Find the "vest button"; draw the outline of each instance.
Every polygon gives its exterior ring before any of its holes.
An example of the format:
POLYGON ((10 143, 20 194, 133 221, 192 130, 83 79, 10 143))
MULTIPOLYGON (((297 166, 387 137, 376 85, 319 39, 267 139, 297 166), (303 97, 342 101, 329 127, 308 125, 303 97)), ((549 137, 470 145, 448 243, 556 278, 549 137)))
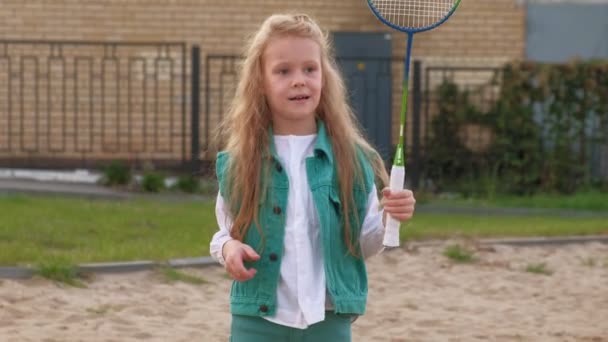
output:
POLYGON ((282 166, 278 163, 277 162, 276 167, 277 172, 281 173, 283 170, 282 166))
POLYGON ((268 311, 268 307, 266 305, 262 304, 261 306, 260 304, 259 310, 263 313, 269 312, 268 311))
POLYGON ((281 209, 279 206, 275 206, 273 209, 273 213, 277 215, 280 215, 282 210, 281 209))
POLYGON ((276 253, 272 253, 269 255, 269 259, 272 261, 277 261, 278 259, 278 257, 276 253))

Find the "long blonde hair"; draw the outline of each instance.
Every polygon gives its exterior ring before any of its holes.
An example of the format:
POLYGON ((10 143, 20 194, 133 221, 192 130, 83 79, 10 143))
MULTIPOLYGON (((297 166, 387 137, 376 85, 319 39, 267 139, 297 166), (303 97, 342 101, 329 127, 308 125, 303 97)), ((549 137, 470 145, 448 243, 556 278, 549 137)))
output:
POLYGON ((317 118, 325 123, 333 148, 344 218, 343 237, 350 253, 357 256, 358 237, 351 235, 351 220, 347 219, 354 213, 355 220, 359 223, 353 197, 353 184, 363 179, 361 167, 357 161, 357 148, 363 151, 372 164, 377 181, 385 185, 388 178, 384 163, 374 148, 364 139, 358 126, 353 112, 347 102, 345 86, 335 62, 327 36, 313 20, 306 15, 279 14, 268 17, 256 33, 252 36, 246 48, 245 58, 240 71, 240 79, 230 108, 220 128, 220 134, 227 136, 226 150, 230 156, 230 164, 228 170, 229 206, 233 219, 231 234, 233 238, 243 241, 252 222, 258 222, 258 211, 260 200, 265 197, 267 182, 261 182, 262 175, 268 175, 268 170, 261 169, 269 164, 262 161, 269 156, 269 130, 271 126, 271 115, 263 93, 263 54, 270 40, 277 37, 291 36, 311 39, 319 45, 321 51, 322 87, 320 101, 316 113, 317 118))

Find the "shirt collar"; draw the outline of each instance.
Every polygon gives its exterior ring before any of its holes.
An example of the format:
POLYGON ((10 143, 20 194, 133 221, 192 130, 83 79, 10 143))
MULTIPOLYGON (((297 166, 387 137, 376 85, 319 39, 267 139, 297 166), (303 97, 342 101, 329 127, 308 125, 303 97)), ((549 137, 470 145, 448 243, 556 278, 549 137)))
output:
MULTIPOLYGON (((317 120, 317 138, 315 143, 314 150, 315 156, 320 156, 324 155, 332 165, 334 161, 334 157, 332 152, 332 148, 331 141, 328 135, 324 122, 320 120, 317 120)), ((270 143, 269 141, 271 155, 275 160, 279 160, 274 141, 272 125, 269 129, 269 135, 270 143)))
POLYGON ((332 149, 331 141, 327 133, 326 128, 324 122, 319 120, 317 123, 317 139, 314 147, 315 155, 324 154, 330 163, 333 164, 334 160, 332 149))

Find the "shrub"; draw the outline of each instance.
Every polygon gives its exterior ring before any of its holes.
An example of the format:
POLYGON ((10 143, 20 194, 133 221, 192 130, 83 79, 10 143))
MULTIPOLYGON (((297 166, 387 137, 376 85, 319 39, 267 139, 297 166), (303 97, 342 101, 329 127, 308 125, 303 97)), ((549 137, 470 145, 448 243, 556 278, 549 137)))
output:
POLYGON ((110 165, 105 168, 104 169, 103 183, 110 186, 117 185, 126 185, 130 183, 132 178, 131 171, 129 167, 124 163, 120 161, 113 161, 110 165))
POLYGON ((193 176, 183 176, 179 177, 175 186, 175 187, 181 191, 188 193, 194 193, 198 191, 200 187, 200 183, 198 179, 193 176))
POLYGON ((461 191, 467 196, 485 195, 490 197, 498 193, 522 195, 531 195, 539 192, 571 194, 594 185, 602 178, 596 150, 608 142, 608 97, 604 95, 608 90, 608 64, 601 62, 572 63, 559 65, 531 63, 511 63, 496 73, 493 81, 476 89, 458 86, 447 79, 434 91, 438 96, 436 112, 429 126, 429 138, 423 169, 427 182, 434 185, 436 191, 461 191), (475 142, 470 146, 467 141, 475 142))
POLYGON ((159 192, 165 188, 165 178, 163 174, 157 172, 149 171, 144 174, 142 180, 141 185, 144 191, 149 192, 155 192, 153 193, 159 192))
POLYGON ((203 178, 200 183, 199 186, 199 192, 203 194, 207 195, 216 196, 219 189, 218 187, 218 183, 215 179, 203 178))

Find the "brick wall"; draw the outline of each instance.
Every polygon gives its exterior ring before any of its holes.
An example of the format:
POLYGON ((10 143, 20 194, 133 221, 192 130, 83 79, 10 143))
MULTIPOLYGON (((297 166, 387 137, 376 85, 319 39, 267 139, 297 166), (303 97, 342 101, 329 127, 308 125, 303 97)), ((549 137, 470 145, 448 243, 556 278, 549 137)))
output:
MULTIPOLYGON (((27 39, 51 39, 133 41, 185 41, 192 44, 200 44, 206 52, 233 54, 240 52, 244 36, 253 31, 266 16, 273 13, 287 11, 306 12, 318 19, 324 28, 331 31, 383 31, 388 30, 372 16, 364 0, 345 0, 337 1, 315 0, 304 1, 284 0, 265 1, 247 0, 225 0, 219 7, 215 1, 159 0, 108 0, 102 1, 80 0, 55 0, 37 1, 3 0, 0 4, 0 38, 27 39)), ((524 8, 514 0, 463 0, 461 7, 455 15, 439 29, 419 35, 415 41, 414 57, 457 57, 464 60, 471 59, 505 60, 524 57, 525 17, 524 8)), ((403 46, 395 38, 395 52, 402 51, 403 46)))
MULTIPOLYGON (((301 1, 287 0, 227 0, 219 4, 206 0, 53 0, 39 1, 1 0, 0 5, 0 39, 144 42, 186 42, 188 46, 195 44, 201 45, 203 63, 207 54, 239 54, 246 35, 253 31, 265 17, 272 13, 288 11, 305 12, 318 19, 322 26, 329 31, 385 31, 394 33, 393 48, 395 56, 404 56, 405 35, 389 30, 374 18, 364 0, 342 0, 338 1, 316 0, 301 1)), ((449 21, 438 29, 415 36, 413 58, 422 60, 425 65, 497 65, 524 57, 525 41, 525 9, 515 0, 463 0, 461 7, 449 21)), ((116 143, 110 153, 96 147, 78 152, 69 147, 65 152, 53 153, 42 143, 38 152, 29 152, 14 148, 8 152, 2 145, 8 131, 0 129, 0 152, 0 158, 40 157, 59 158, 102 158, 179 159, 182 151, 178 148, 171 152, 157 152, 153 148, 128 152, 122 148, 126 143, 116 143)), ((86 137, 85 142, 93 147, 101 138, 101 130, 97 128, 89 132, 88 120, 83 127, 74 128, 70 134, 86 137)), ((15 123, 17 113, 12 113, 13 126, 12 133, 14 140, 32 140, 36 134, 21 131, 15 123)), ((397 121, 401 70, 395 66, 395 107, 393 118, 397 121)), ((0 84, 0 126, 7 123, 6 93, 3 95, 0 84)), ((180 118, 173 126, 173 135, 182 134, 184 128, 188 132, 188 123, 182 128, 180 118)), ((144 144, 147 140, 132 132, 131 143, 144 144)), ((90 121, 96 126, 98 112, 94 111, 90 121)), ((0 56, 6 51, 0 43, 0 56)), ((161 129, 169 126, 164 122, 161 129)), ((189 148, 190 144, 187 140, 185 146, 189 148)), ((203 150, 203 157, 209 157, 203 150)), ((13 79, 12 86, 18 81, 13 79)))

